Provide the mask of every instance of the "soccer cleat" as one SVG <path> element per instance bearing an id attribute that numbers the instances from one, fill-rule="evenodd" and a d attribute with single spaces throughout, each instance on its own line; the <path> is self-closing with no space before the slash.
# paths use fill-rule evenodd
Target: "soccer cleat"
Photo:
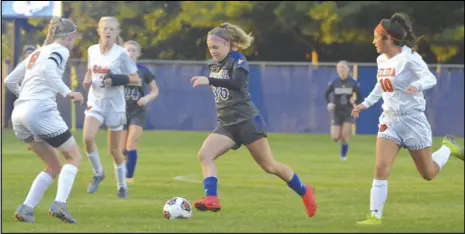
<path id="1" fill-rule="evenodd" d="M 210 211 L 217 212 L 221 210 L 221 206 L 217 197 L 218 196 L 207 196 L 206 198 L 202 198 L 202 200 L 196 201 L 194 204 L 197 210 L 202 211 Z"/>
<path id="2" fill-rule="evenodd" d="M 88 186 L 87 192 L 90 194 L 92 194 L 96 192 L 97 191 L 100 184 L 104 179 L 105 177 L 105 172 L 101 172 L 103 173 L 100 175 L 94 175 L 89 185 Z"/>
<path id="3" fill-rule="evenodd" d="M 443 138 L 442 144 L 450 149 L 452 155 L 463 161 L 464 159 L 464 149 L 455 141 L 453 136 L 449 135 L 448 135 Z"/>
<path id="4" fill-rule="evenodd" d="M 34 223 L 35 221 L 33 212 L 33 208 L 30 207 L 26 205 L 22 204 L 22 205 L 18 207 L 16 211 L 14 216 L 18 221 L 23 222 L 30 223 Z"/>
<path id="5" fill-rule="evenodd" d="M 118 190 L 117 195 L 119 199 L 126 199 L 128 196 L 128 188 L 126 187 L 120 187 Z"/>
<path id="6" fill-rule="evenodd" d="M 134 184 L 134 178 L 126 178 L 126 183 L 129 184 Z"/>
<path id="7" fill-rule="evenodd" d="M 341 161 L 347 161 L 347 156 L 341 156 L 340 159 L 341 157 Z"/>
<path id="8" fill-rule="evenodd" d="M 372 215 L 368 215 L 366 220 L 357 222 L 356 224 L 363 225 L 378 225 L 382 224 L 382 223 L 381 219 L 379 219 Z"/>
<path id="9" fill-rule="evenodd" d="M 72 224 L 76 224 L 76 221 L 72 218 L 70 213 L 68 211 L 66 205 L 66 203 L 60 202 L 55 201 L 51 206 L 49 210 L 49 215 L 55 218 L 57 218 L 61 220 L 66 223 Z"/>
<path id="10" fill-rule="evenodd" d="M 314 188 L 310 186 L 306 185 L 306 192 L 302 197 L 302 199 L 306 209 L 308 217 L 312 217 L 316 214 L 317 208 L 317 204 L 316 204 Z"/>

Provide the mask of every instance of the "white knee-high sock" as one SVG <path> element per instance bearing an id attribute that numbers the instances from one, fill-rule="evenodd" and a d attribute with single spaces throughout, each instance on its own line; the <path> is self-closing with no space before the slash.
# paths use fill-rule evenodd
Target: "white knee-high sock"
<path id="1" fill-rule="evenodd" d="M 98 151 L 95 151 L 87 154 L 89 162 L 90 162 L 94 173 L 94 175 L 100 175 L 103 173 L 103 169 L 101 164 L 99 156 Z"/>
<path id="2" fill-rule="evenodd" d="M 53 179 L 48 173 L 44 172 L 40 172 L 37 176 L 33 182 L 26 199 L 23 204 L 28 206 L 34 209 L 42 198 L 45 192 L 52 183 Z"/>
<path id="3" fill-rule="evenodd" d="M 440 170 L 442 169 L 447 162 L 451 153 L 451 150 L 447 147 L 443 145 L 443 146 L 432 154 L 432 158 L 434 162 L 438 165 Z"/>
<path id="4" fill-rule="evenodd" d="M 115 172 L 117 183 L 117 188 L 123 187 L 127 187 L 126 180 L 126 167 L 125 163 L 124 163 L 117 165 L 116 163 L 115 166 Z"/>
<path id="5" fill-rule="evenodd" d="M 60 202 L 66 203 L 72 189 L 76 175 L 78 171 L 78 169 L 73 165 L 69 164 L 65 164 L 62 169 L 59 176 L 58 183 L 57 194 L 55 200 L 55 201 Z"/>
<path id="6" fill-rule="evenodd" d="M 370 195 L 370 208 L 372 216 L 374 216 L 379 219 L 383 218 L 382 217 L 383 210 L 385 203 L 387 199 L 388 191 L 388 181 L 386 180 L 380 180 L 374 179 L 373 182 Z"/>

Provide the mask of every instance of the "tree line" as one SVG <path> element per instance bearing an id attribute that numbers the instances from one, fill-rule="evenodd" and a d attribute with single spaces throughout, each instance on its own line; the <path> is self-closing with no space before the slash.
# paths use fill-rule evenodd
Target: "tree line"
<path id="1" fill-rule="evenodd" d="M 86 59 L 88 46 L 98 42 L 96 27 L 101 16 L 114 16 L 120 21 L 122 39 L 138 41 L 143 49 L 142 59 L 191 60 L 204 60 L 209 57 L 205 39 L 207 32 L 223 22 L 230 22 L 241 26 L 255 37 L 253 45 L 244 52 L 250 61 L 311 61 L 312 52 L 317 52 L 320 61 L 332 61 L 345 60 L 361 62 L 374 62 L 377 54 L 372 44 L 374 28 L 382 18 L 390 18 L 394 12 L 406 12 L 414 21 L 413 28 L 416 35 L 424 38 L 419 44 L 419 52 L 428 63 L 445 63 L 464 64 L 464 51 L 463 47 L 464 29 L 464 5 L 463 1 L 323 1 L 211 1 L 149 1 L 145 2 L 133 1 L 63 1 L 63 17 L 70 18 L 77 23 L 79 36 L 72 57 Z M 42 19 L 28 19 L 23 23 L 21 44 L 42 44 L 45 38 L 48 20 Z M 2 59 L 9 58 L 11 51 L 11 23 L 2 19 Z"/>

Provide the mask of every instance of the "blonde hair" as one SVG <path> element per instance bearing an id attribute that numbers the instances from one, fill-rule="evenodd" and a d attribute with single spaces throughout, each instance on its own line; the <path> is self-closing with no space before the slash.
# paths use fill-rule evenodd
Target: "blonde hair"
<path id="1" fill-rule="evenodd" d="M 228 23 L 224 23 L 219 26 L 219 27 L 212 30 L 207 34 L 212 35 L 214 35 L 219 36 L 227 40 L 232 43 L 233 46 L 236 46 L 242 49 L 246 49 L 250 47 L 254 39 L 251 35 L 251 33 L 248 34 L 242 29 L 238 26 L 233 24 Z"/>
<path id="2" fill-rule="evenodd" d="M 115 43 L 118 45 L 123 46 L 124 42 L 123 38 L 121 36 L 117 36 L 116 39 Z"/>
<path id="3" fill-rule="evenodd" d="M 345 65 L 347 68 L 350 73 L 351 68 L 350 70 L 350 67 L 348 61 L 344 60 L 342 60 L 338 62 L 337 65 Z"/>
<path id="4" fill-rule="evenodd" d="M 122 45 L 124 41 L 123 40 L 119 35 L 120 33 L 120 26 L 118 21 L 115 17 L 107 16 L 103 16 L 105 17 L 101 17 L 98 23 L 98 29 L 100 29 L 101 28 L 103 23 L 109 21 L 113 22 L 115 25 L 115 29 L 117 33 L 117 37 L 116 38 L 115 43 L 119 45 Z"/>
<path id="5" fill-rule="evenodd" d="M 141 47 L 139 43 L 133 40 L 129 40 L 125 42 L 124 42 L 123 46 L 130 45 L 132 45 L 136 47 L 137 48 L 138 56 L 142 55 L 141 54 Z"/>
<path id="6" fill-rule="evenodd" d="M 48 31 L 44 44 L 45 45 L 51 44 L 53 41 L 59 38 L 64 38 L 70 34 L 76 32 L 77 30 L 76 26 L 72 20 L 68 19 L 63 19 L 60 17 L 55 16 L 50 20 L 50 24 L 48 30 Z"/>

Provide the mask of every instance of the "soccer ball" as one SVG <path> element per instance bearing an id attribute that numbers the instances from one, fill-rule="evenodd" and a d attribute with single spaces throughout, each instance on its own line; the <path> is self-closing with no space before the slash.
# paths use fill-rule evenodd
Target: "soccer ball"
<path id="1" fill-rule="evenodd" d="M 174 219 L 191 219 L 192 215 L 192 207 L 190 203 L 185 199 L 180 197 L 173 197 L 166 202 L 163 209 L 165 219 L 173 220 Z"/>

